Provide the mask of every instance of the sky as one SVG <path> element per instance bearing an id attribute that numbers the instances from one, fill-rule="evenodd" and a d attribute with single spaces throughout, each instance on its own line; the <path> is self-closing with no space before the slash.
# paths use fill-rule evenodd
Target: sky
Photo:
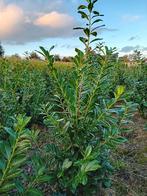
<path id="1" fill-rule="evenodd" d="M 84 24 L 77 13 L 77 8 L 80 4 L 86 2 L 83 0 L 0 0 L 0 40 L 4 48 L 7 56 L 17 53 L 23 55 L 25 51 L 32 52 L 30 51 L 38 50 L 39 46 L 43 46 L 49 48 L 53 45 L 55 45 L 54 54 L 58 54 L 61 56 L 72 56 L 76 47 L 83 49 L 83 47 L 78 38 L 79 32 L 73 30 L 73 27 L 80 26 Z M 96 10 L 103 14 L 104 13 L 103 22 L 106 26 L 98 32 L 98 36 L 102 38 L 106 45 L 117 48 L 121 55 L 129 54 L 136 49 L 140 49 L 144 55 L 147 55 L 147 0 L 99 0 L 96 6 Z"/>

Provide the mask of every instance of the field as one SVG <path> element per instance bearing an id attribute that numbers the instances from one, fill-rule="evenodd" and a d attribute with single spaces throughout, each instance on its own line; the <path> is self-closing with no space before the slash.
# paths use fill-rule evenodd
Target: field
<path id="1" fill-rule="evenodd" d="M 86 27 L 78 27 L 77 30 L 82 30 L 85 37 L 80 37 L 80 41 L 85 45 L 85 51 L 75 48 L 76 54 L 69 62 L 57 61 L 53 54 L 54 46 L 47 50 L 41 46 L 38 52 L 42 57 L 39 59 L 31 58 L 5 57 L 1 54 L 0 61 L 0 195 L 33 196 L 111 196 L 145 196 L 147 192 L 147 83 L 147 62 L 140 51 L 134 51 L 130 60 L 119 56 L 115 48 L 110 48 L 102 43 L 98 43 L 97 33 L 95 30 L 95 25 L 103 20 L 97 19 L 103 15 L 93 9 L 97 0 L 86 0 L 87 4 L 79 6 L 78 12 L 87 23 Z M 97 43 L 96 48 L 92 49 L 91 43 Z M 84 12 L 85 8 L 88 12 Z"/>
<path id="2" fill-rule="evenodd" d="M 51 132 L 49 115 L 50 105 L 52 101 L 54 84 L 56 85 L 51 77 L 52 73 L 47 65 L 47 61 L 11 59 L 0 59 L 1 70 L 0 73 L 1 78 L 0 89 L 1 94 L 0 99 L 0 103 L 1 135 L 1 139 L 8 138 L 7 134 L 11 136 L 15 130 L 14 126 L 16 126 L 14 123 L 24 123 L 24 125 L 32 131 L 28 142 L 32 145 L 28 147 L 25 155 L 27 158 L 23 164 L 23 170 L 26 176 L 27 172 L 27 181 L 34 180 L 35 176 L 31 177 L 33 171 L 34 175 L 35 175 L 33 166 L 34 162 L 39 161 L 39 168 L 34 168 L 43 170 L 41 173 L 41 182 L 37 182 L 32 185 L 34 188 L 39 186 L 43 191 L 45 195 L 52 194 L 50 193 L 59 188 L 55 185 L 49 184 L 45 181 L 50 181 L 50 177 L 46 173 L 46 169 L 38 159 L 48 160 L 48 156 L 50 157 L 46 148 L 51 148 L 51 145 L 55 142 L 58 137 Z M 129 67 L 124 63 L 122 59 L 117 60 L 113 59 L 113 67 L 107 72 L 111 78 L 107 87 L 109 90 L 104 93 L 101 91 L 99 96 L 104 96 L 110 99 L 113 99 L 113 91 L 120 85 L 125 85 L 126 87 L 125 93 L 123 99 L 117 103 L 120 105 L 125 98 L 129 104 L 129 109 L 131 112 L 127 118 L 129 125 L 126 130 L 130 130 L 128 132 L 123 134 L 128 140 L 127 142 L 118 148 L 115 149 L 111 155 L 112 163 L 117 171 L 116 173 L 110 176 L 112 187 L 101 191 L 102 195 L 113 193 L 113 195 L 146 195 L 146 166 L 147 162 L 146 155 L 147 151 L 146 146 L 147 137 L 146 132 L 146 106 L 144 101 L 146 100 L 146 63 L 144 62 L 141 64 Z M 55 62 L 55 68 L 61 76 L 61 78 L 65 77 L 67 81 L 71 82 L 69 76 L 75 72 L 74 63 Z M 28 125 L 24 122 L 26 118 L 24 114 L 32 118 L 26 121 L 30 121 Z M 20 145 L 26 145 L 20 139 Z M 18 190 L 24 185 L 17 185 Z M 35 151 L 35 156 L 31 161 L 32 155 Z M 28 183 L 24 180 L 25 186 L 28 187 Z M 67 129 L 65 126 L 69 126 L 66 123 L 62 128 Z M 23 131 L 27 131 L 23 125 Z M 6 147 L 6 153 L 9 153 L 8 149 Z M 1 150 L 4 148 L 1 144 Z M 58 96 L 55 101 L 58 101 Z M 42 156 L 42 153 L 47 153 Z M 22 126 L 21 124 L 17 126 Z M 10 170 L 12 170 L 11 165 Z"/>

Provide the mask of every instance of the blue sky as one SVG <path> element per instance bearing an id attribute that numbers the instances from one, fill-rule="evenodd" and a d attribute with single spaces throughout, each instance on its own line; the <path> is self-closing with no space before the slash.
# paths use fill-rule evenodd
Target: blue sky
<path id="1" fill-rule="evenodd" d="M 84 0 L 36 0 L 0 0 L 0 39 L 5 49 L 7 55 L 18 53 L 22 55 L 26 51 L 30 51 L 37 50 L 40 45 L 48 48 L 52 45 L 57 45 L 53 53 L 59 54 L 62 56 L 69 56 L 74 54 L 74 48 L 78 47 L 82 49 L 82 45 L 79 41 L 76 33 L 71 29 L 75 26 L 82 23 L 76 11 L 77 6 Z M 147 32 L 147 0 L 99 0 L 97 4 L 97 10 L 104 14 L 103 20 L 106 27 L 99 35 L 108 46 L 117 47 L 121 54 L 126 54 L 131 52 L 135 49 L 141 49 L 144 54 L 147 55 L 147 38 L 146 40 Z"/>

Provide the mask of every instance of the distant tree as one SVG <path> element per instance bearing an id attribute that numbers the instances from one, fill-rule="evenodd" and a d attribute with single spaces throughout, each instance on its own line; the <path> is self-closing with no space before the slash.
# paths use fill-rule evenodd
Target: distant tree
<path id="1" fill-rule="evenodd" d="M 62 61 L 65 62 L 71 62 L 71 59 L 73 58 L 69 57 L 63 57 Z"/>
<path id="2" fill-rule="evenodd" d="M 16 53 L 16 54 L 11 55 L 11 58 L 21 59 L 21 56 L 20 58 L 19 54 Z"/>
<path id="3" fill-rule="evenodd" d="M 143 64 L 145 61 L 145 57 L 144 59 L 143 55 L 140 51 L 136 50 L 135 50 L 132 56 L 133 61 L 137 63 L 139 65 Z"/>
<path id="4" fill-rule="evenodd" d="M 35 52 L 34 51 L 29 54 L 29 59 L 35 59 L 40 60 L 40 56 Z"/>
<path id="5" fill-rule="evenodd" d="M 55 61 L 61 61 L 61 59 L 59 55 L 55 55 L 55 57 L 54 55 Z"/>
<path id="6" fill-rule="evenodd" d="M 129 61 L 129 56 L 127 55 L 125 55 L 119 58 L 126 63 L 130 62 Z"/>
<path id="7" fill-rule="evenodd" d="M 3 57 L 4 55 L 4 50 L 1 44 L 1 41 L 0 44 L 0 57 Z"/>

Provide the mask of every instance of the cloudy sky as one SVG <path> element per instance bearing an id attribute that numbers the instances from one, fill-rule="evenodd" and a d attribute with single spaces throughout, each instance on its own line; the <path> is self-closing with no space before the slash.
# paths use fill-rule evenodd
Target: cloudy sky
<path id="1" fill-rule="evenodd" d="M 52 45 L 56 45 L 54 53 L 64 56 L 73 55 L 75 47 L 83 48 L 78 39 L 78 33 L 72 30 L 76 26 L 82 23 L 76 11 L 77 6 L 85 0 L 0 0 L 0 39 L 5 49 L 7 56 L 16 53 L 23 55 L 25 51 L 30 51 L 37 50 L 40 45 L 48 48 Z M 97 10 L 104 14 L 103 20 L 106 27 L 99 32 L 99 35 L 108 46 L 117 47 L 121 54 L 126 54 L 136 49 L 140 49 L 147 55 L 147 0 L 99 0 L 97 6 Z"/>

